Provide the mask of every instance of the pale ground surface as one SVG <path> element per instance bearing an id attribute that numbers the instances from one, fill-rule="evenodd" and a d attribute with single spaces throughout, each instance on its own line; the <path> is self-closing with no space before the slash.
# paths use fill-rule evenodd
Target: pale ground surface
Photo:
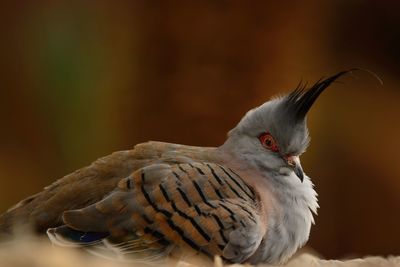
<path id="1" fill-rule="evenodd" d="M 0 244 L 0 267 L 77 267 L 81 266 L 90 267 L 110 267 L 143 266 L 143 264 L 119 263 L 94 257 L 72 249 L 60 248 L 49 245 L 48 241 L 43 241 L 32 238 Z M 308 253 L 300 253 L 284 266 L 289 267 L 306 266 L 315 267 L 319 266 L 328 267 L 365 267 L 380 266 L 385 267 L 400 266 L 400 257 L 390 257 L 386 258 L 376 257 L 368 257 L 361 259 L 356 259 L 343 261 L 333 260 L 323 260 Z M 174 265 L 177 267 L 186 267 L 209 266 L 219 267 L 228 266 L 222 264 L 221 260 L 217 258 L 214 264 L 204 264 L 198 265 L 181 261 Z M 236 265 L 229 266 L 250 266 L 248 265 Z M 261 266 L 268 266 L 266 265 L 258 265 Z"/>

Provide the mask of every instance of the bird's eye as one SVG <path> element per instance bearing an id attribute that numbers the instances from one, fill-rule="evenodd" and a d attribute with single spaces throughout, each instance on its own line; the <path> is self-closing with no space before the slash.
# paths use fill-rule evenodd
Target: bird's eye
<path id="1" fill-rule="evenodd" d="M 274 152 L 278 152 L 279 150 L 279 149 L 274 138 L 273 137 L 269 132 L 265 132 L 260 135 L 259 134 L 259 139 L 261 143 L 263 146 L 264 147 Z"/>

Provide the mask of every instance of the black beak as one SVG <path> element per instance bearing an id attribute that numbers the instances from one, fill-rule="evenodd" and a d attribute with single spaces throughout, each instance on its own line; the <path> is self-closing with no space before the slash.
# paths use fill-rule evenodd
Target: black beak
<path id="1" fill-rule="evenodd" d="M 291 167 L 298 178 L 299 178 L 302 183 L 304 179 L 304 173 L 303 171 L 298 157 L 290 156 L 285 156 L 284 158 L 289 166 Z"/>
<path id="2" fill-rule="evenodd" d="M 299 165 L 297 165 L 294 167 L 294 171 L 297 176 L 300 180 L 302 183 L 304 179 L 304 173 L 302 169 L 301 165 L 297 164 Z"/>

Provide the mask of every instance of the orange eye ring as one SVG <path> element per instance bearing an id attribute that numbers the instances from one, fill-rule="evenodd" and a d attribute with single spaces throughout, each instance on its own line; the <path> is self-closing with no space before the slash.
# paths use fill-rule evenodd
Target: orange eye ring
<path id="1" fill-rule="evenodd" d="M 258 137 L 263 147 L 274 152 L 279 152 L 279 150 L 278 145 L 277 145 L 275 140 L 272 135 L 268 132 L 265 132 L 261 134 L 260 133 L 259 137 Z"/>

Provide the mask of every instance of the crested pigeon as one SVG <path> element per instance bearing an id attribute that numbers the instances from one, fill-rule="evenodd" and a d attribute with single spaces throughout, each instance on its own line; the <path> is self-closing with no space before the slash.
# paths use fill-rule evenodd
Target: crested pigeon
<path id="1" fill-rule="evenodd" d="M 350 71 L 343 71 L 326 79 L 318 81 L 308 89 L 301 85 L 287 95 L 273 99 L 249 111 L 229 133 L 226 142 L 219 147 L 198 147 L 158 142 L 149 142 L 136 145 L 132 150 L 117 152 L 97 160 L 87 167 L 78 170 L 58 180 L 40 192 L 23 200 L 0 217 L 0 232 L 9 233 L 15 224 L 29 224 L 39 233 L 47 233 L 52 242 L 64 245 L 81 246 L 101 254 L 111 250 L 145 259 L 167 258 L 175 253 L 193 253 L 207 257 L 218 255 L 227 263 L 260 263 L 279 264 L 284 262 L 306 243 L 318 207 L 316 193 L 309 177 L 303 172 L 299 158 L 309 144 L 309 137 L 306 122 L 306 114 L 320 94 L 335 80 Z"/>

